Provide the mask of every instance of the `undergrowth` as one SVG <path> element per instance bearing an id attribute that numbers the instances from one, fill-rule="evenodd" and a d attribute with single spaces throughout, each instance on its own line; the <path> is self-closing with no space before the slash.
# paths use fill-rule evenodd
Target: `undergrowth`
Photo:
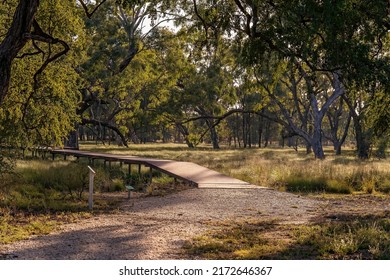
<path id="1" fill-rule="evenodd" d="M 187 242 L 184 246 L 184 250 L 191 258 L 202 259 L 390 259 L 390 219 L 385 217 L 360 217 L 348 221 L 332 222 L 322 224 L 300 225 L 290 225 L 280 224 L 276 222 L 249 220 L 218 225 L 217 229 L 212 230 Z"/>

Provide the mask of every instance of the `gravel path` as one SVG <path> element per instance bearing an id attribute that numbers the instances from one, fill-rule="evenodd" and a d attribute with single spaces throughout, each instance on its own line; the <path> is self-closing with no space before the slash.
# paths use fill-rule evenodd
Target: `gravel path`
<path id="1" fill-rule="evenodd" d="M 191 189 L 160 197 L 144 197 L 123 202 L 118 214 L 105 214 L 93 217 L 78 223 L 65 225 L 58 231 L 45 236 L 36 237 L 9 245 L 0 245 L 0 253 L 16 259 L 101 259 L 105 260 L 114 259 L 180 259 L 187 258 L 181 252 L 181 247 L 185 241 L 209 229 L 211 224 L 219 221 L 244 219 L 253 217 L 272 220 L 277 219 L 284 223 L 304 223 L 314 220 L 334 206 L 340 206 L 325 200 L 308 198 L 264 188 L 257 189 Z M 384 205 L 378 205 L 381 210 Z"/>

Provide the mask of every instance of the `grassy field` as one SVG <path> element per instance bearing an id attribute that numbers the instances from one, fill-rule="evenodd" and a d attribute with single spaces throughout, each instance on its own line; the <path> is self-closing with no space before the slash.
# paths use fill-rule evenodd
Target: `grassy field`
<path id="1" fill-rule="evenodd" d="M 322 161 L 314 160 L 312 155 L 306 155 L 303 149 L 299 152 L 289 149 L 233 149 L 225 148 L 214 150 L 207 146 L 190 149 L 183 145 L 173 144 L 158 144 L 132 145 L 128 148 L 110 146 L 82 144 L 81 149 L 100 152 L 185 161 L 191 161 L 253 184 L 315 197 L 338 199 L 365 195 L 388 198 L 390 191 L 390 159 L 357 160 L 352 150 L 348 150 L 341 156 L 334 156 L 332 150 L 326 150 L 327 158 Z M 388 212 L 374 216 L 364 216 L 336 222 L 305 225 L 281 225 L 274 221 L 232 221 L 214 226 L 214 230 L 188 241 L 185 247 L 186 253 L 197 258 L 226 259 L 262 259 L 266 258 L 283 259 L 341 259 L 345 258 L 390 259 L 390 221 Z M 62 224 L 82 220 L 103 212 L 115 211 L 117 202 L 96 198 L 94 212 L 88 211 L 86 194 L 87 180 L 86 161 L 75 161 L 26 159 L 17 161 L 15 173 L 3 176 L 0 185 L 0 243 L 9 243 L 35 235 L 47 234 Z M 112 170 L 104 170 L 102 166 L 97 165 L 96 190 L 100 193 L 115 191 L 122 191 L 129 178 L 125 167 L 114 164 Z M 151 195 L 163 195 L 171 191 L 172 179 L 164 176 L 158 177 L 150 187 L 143 178 L 133 174 L 131 180 L 138 183 L 139 190 Z M 273 235 L 276 230 L 279 234 Z"/>
<path id="2" fill-rule="evenodd" d="M 302 193 L 339 193 L 343 194 L 358 193 L 390 193 L 390 159 L 374 159 L 365 161 L 357 160 L 352 150 L 346 150 L 342 156 L 335 156 L 332 150 L 326 150 L 327 157 L 324 161 L 315 160 L 312 155 L 308 155 L 303 151 L 297 152 L 292 149 L 226 149 L 214 150 L 210 147 L 206 146 L 195 149 L 188 149 L 185 145 L 169 144 L 147 144 L 145 145 L 132 145 L 128 148 L 115 148 L 108 146 L 82 145 L 82 149 L 117 154 L 128 154 L 138 156 L 194 162 L 225 174 L 248 182 L 257 185 L 271 187 L 281 190 Z"/>
<path id="3" fill-rule="evenodd" d="M 357 160 L 352 150 L 345 151 L 342 156 L 335 156 L 331 149 L 326 150 L 327 159 L 322 161 L 313 159 L 312 155 L 308 155 L 303 151 L 297 152 L 291 149 L 226 149 L 214 150 L 206 146 L 192 150 L 180 145 L 155 144 L 153 145 L 131 145 L 129 149 L 104 146 L 99 147 L 86 145 L 82 148 L 93 151 L 177 160 L 192 161 L 236 178 L 258 185 L 271 187 L 280 190 L 316 197 L 321 197 L 344 202 L 351 198 L 360 196 L 389 197 L 390 189 L 390 159 L 373 159 L 365 161 Z M 390 217 L 388 211 L 375 215 L 370 215 L 369 209 L 366 215 L 352 215 L 347 219 L 336 221 L 315 223 L 307 225 L 292 225 L 280 224 L 276 221 L 251 220 L 237 221 L 229 221 L 213 225 L 214 229 L 187 242 L 184 248 L 186 253 L 193 258 L 212 259 L 390 259 Z"/>
<path id="4" fill-rule="evenodd" d="M 47 234 L 56 229 L 59 225 L 89 218 L 94 214 L 115 210 L 115 201 L 106 201 L 96 196 L 94 203 L 94 213 L 88 210 L 88 199 L 85 191 L 88 181 L 86 165 L 81 163 L 58 161 L 48 161 L 31 159 L 17 161 L 14 173 L 3 175 L 0 182 L 0 244 L 10 243 L 27 238 L 32 235 L 40 235 Z M 116 178 L 110 179 L 110 174 L 101 169 L 96 179 L 97 190 L 115 189 Z"/>

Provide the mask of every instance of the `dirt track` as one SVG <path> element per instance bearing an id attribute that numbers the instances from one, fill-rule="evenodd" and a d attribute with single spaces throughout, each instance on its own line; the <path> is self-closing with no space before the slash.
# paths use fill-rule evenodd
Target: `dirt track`
<path id="1" fill-rule="evenodd" d="M 277 220 L 282 223 L 304 223 L 326 219 L 337 219 L 350 215 L 390 212 L 390 199 L 367 196 L 361 196 L 350 199 L 314 199 L 276 191 L 268 189 L 190 189 L 162 197 L 144 197 L 128 201 L 124 199 L 118 214 L 105 214 L 96 216 L 78 223 L 65 225 L 58 231 L 46 236 L 36 237 L 9 245 L 0 245 L 0 254 L 15 259 L 139 259 L 184 259 L 188 258 L 182 252 L 181 247 L 185 241 L 209 229 L 215 221 L 236 220 L 251 218 L 260 218 L 266 220 Z"/>

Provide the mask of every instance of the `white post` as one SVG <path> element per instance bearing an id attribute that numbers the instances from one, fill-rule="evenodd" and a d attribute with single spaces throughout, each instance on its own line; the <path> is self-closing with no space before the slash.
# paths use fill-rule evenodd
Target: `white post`
<path id="1" fill-rule="evenodd" d="M 93 191 L 94 181 L 94 177 L 96 173 L 90 166 L 88 166 L 89 172 L 89 201 L 88 199 L 89 205 L 89 209 L 92 210 L 93 208 Z"/>

